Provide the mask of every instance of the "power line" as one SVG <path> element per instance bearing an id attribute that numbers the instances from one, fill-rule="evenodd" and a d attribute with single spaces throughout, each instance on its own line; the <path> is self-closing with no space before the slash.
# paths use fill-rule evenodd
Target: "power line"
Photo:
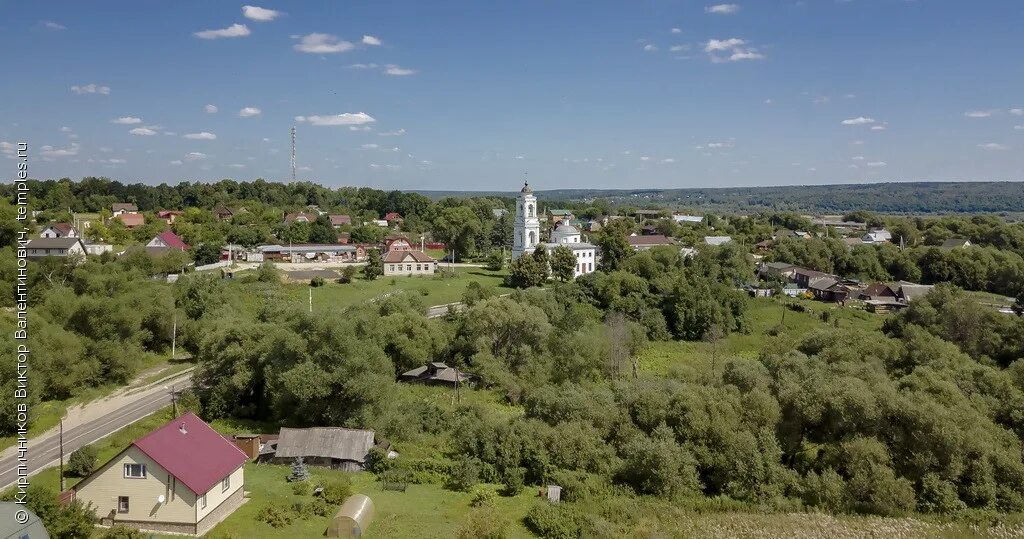
<path id="1" fill-rule="evenodd" d="M 290 131 L 291 139 L 291 156 L 290 160 L 291 172 L 291 181 L 294 183 L 296 180 L 296 130 L 295 126 L 292 126 Z"/>

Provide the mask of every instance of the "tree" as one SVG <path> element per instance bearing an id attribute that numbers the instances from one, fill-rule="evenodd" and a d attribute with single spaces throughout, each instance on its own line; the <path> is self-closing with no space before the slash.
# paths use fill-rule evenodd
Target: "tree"
<path id="1" fill-rule="evenodd" d="M 337 280 L 338 284 L 346 284 L 351 283 L 353 279 L 357 269 L 353 266 L 345 266 L 341 271 L 339 278 Z"/>
<path id="2" fill-rule="evenodd" d="M 290 482 L 307 481 L 310 477 L 308 470 L 301 457 L 297 457 L 292 465 L 291 471 L 287 479 Z"/>
<path id="3" fill-rule="evenodd" d="M 635 253 L 626 238 L 632 230 L 632 222 L 625 219 L 619 219 L 609 222 L 597 235 L 597 244 L 601 253 L 601 269 L 605 271 L 613 271 L 620 268 L 625 261 Z"/>
<path id="4" fill-rule="evenodd" d="M 536 260 L 538 274 L 540 281 L 538 284 L 542 284 L 548 280 L 550 269 L 550 258 L 545 247 L 542 246 L 538 246 L 531 255 Z"/>
<path id="5" fill-rule="evenodd" d="M 486 260 L 486 269 L 493 271 L 500 271 L 504 266 L 505 260 L 502 251 L 497 250 L 493 250 L 488 256 Z"/>
<path id="6" fill-rule="evenodd" d="M 86 445 L 72 452 L 68 461 L 67 471 L 71 474 L 80 477 L 87 477 L 95 468 L 97 463 L 98 455 L 97 450 L 91 445 Z"/>
<path id="7" fill-rule="evenodd" d="M 550 262 L 551 272 L 553 276 L 563 282 L 571 281 L 574 277 L 577 263 L 576 257 L 572 250 L 562 244 L 553 250 Z"/>
<path id="8" fill-rule="evenodd" d="M 221 245 L 213 243 L 202 243 L 194 249 L 192 254 L 197 265 L 204 265 L 216 263 L 220 260 L 222 247 Z"/>
<path id="9" fill-rule="evenodd" d="M 382 258 L 380 252 L 376 249 L 371 249 L 368 254 L 368 259 L 366 264 L 363 268 L 363 274 L 365 279 L 373 281 L 379 276 L 383 275 L 384 271 Z"/>
<path id="10" fill-rule="evenodd" d="M 264 262 L 257 267 L 256 274 L 256 280 L 260 282 L 273 283 L 280 283 L 281 279 L 281 273 L 272 262 Z"/>
<path id="11" fill-rule="evenodd" d="M 309 242 L 317 244 L 333 244 L 337 242 L 337 233 L 331 224 L 328 215 L 321 215 L 314 221 L 310 227 L 309 238 Z"/>
<path id="12" fill-rule="evenodd" d="M 530 255 L 522 255 L 511 263 L 508 279 L 509 285 L 516 288 L 526 288 L 543 285 L 546 271 L 542 270 L 536 258 Z"/>
<path id="13" fill-rule="evenodd" d="M 449 250 L 454 249 L 458 260 L 475 251 L 476 240 L 482 229 L 482 222 L 473 209 L 467 206 L 445 207 L 433 221 L 433 232 L 435 237 L 446 244 Z"/>

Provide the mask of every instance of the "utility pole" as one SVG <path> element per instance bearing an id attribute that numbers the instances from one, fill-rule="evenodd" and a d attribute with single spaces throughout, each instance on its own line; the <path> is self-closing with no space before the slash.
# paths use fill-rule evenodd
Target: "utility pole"
<path id="1" fill-rule="evenodd" d="M 461 404 L 460 381 L 461 374 L 458 368 L 456 366 L 455 371 L 456 375 L 455 384 L 457 403 Z"/>
<path id="2" fill-rule="evenodd" d="M 290 160 L 291 174 L 291 180 L 293 183 L 296 182 L 296 130 L 295 126 L 292 126 L 290 131 L 291 139 L 291 156 Z"/>
<path id="3" fill-rule="evenodd" d="M 172 339 L 172 348 L 171 361 L 174 361 L 176 354 L 176 310 L 173 316 Z"/>
<path id="4" fill-rule="evenodd" d="M 63 414 L 59 421 L 59 484 L 60 492 L 63 493 L 65 489 L 64 466 L 63 432 Z"/>
<path id="5" fill-rule="evenodd" d="M 175 419 L 178 417 L 177 408 L 177 397 L 175 387 L 176 386 L 172 384 L 170 387 L 170 391 L 172 402 L 172 413 Z"/>
<path id="6" fill-rule="evenodd" d="M 312 313 L 312 286 L 310 286 L 309 289 L 309 312 Z"/>

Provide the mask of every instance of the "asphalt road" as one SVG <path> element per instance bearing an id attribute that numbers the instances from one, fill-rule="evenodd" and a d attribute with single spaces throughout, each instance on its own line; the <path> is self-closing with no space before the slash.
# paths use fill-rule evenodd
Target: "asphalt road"
<path id="1" fill-rule="evenodd" d="M 139 398 L 98 419 L 64 431 L 64 445 L 65 463 L 73 450 L 101 439 L 171 404 L 171 395 L 169 391 L 157 391 L 153 393 L 139 395 Z M 28 439 L 29 476 L 59 462 L 59 437 L 57 433 L 47 436 Z M 0 461 L 0 491 L 17 482 L 17 453 Z M 173 380 L 176 392 L 186 388 L 191 384 L 191 377 Z"/>

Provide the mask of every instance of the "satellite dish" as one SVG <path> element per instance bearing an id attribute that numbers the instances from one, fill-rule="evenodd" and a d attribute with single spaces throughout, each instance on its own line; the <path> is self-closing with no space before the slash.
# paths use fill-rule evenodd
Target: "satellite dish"
<path id="1" fill-rule="evenodd" d="M 166 499 L 165 495 L 162 494 L 158 496 L 158 503 L 163 503 L 167 500 Z"/>

